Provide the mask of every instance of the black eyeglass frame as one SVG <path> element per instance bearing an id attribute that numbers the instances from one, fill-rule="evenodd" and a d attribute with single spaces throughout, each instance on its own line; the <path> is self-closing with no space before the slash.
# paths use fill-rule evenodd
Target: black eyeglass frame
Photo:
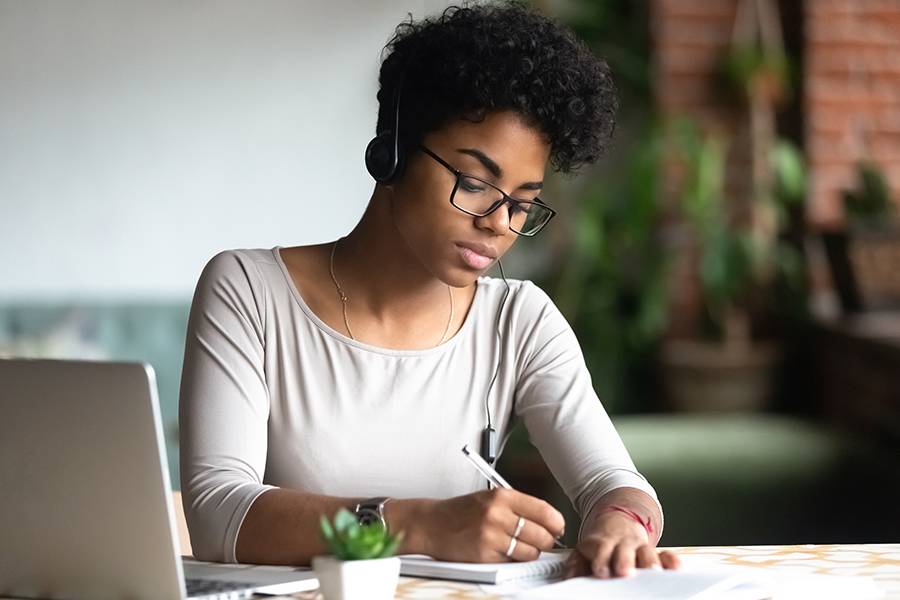
<path id="1" fill-rule="evenodd" d="M 533 200 L 519 200 L 510 196 L 495 185 L 481 178 L 462 172 L 451 165 L 435 153 L 420 143 L 417 147 L 449 171 L 454 174 L 455 178 L 454 186 L 450 194 L 450 203 L 457 209 L 467 214 L 478 217 L 487 216 L 508 203 L 513 206 L 528 205 L 536 205 L 547 211 L 549 215 L 543 223 L 534 231 L 530 233 L 524 233 L 517 230 L 510 224 L 510 230 L 521 236 L 532 237 L 544 229 L 557 212 L 537 197 Z M 484 213 L 476 213 L 461 207 L 453 201 L 459 186 L 461 177 L 469 178 L 484 184 L 497 191 L 502 195 L 501 199 L 495 202 Z"/>

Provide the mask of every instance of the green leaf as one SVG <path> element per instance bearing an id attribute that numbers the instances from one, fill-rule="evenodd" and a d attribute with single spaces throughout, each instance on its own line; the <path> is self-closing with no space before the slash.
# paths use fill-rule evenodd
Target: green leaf
<path id="1" fill-rule="evenodd" d="M 387 541 L 382 550 L 377 557 L 382 558 L 393 556 L 396 552 L 404 536 L 404 532 L 400 532 L 394 536 L 389 536 Z"/>
<path id="2" fill-rule="evenodd" d="M 335 532 L 326 516 L 322 515 L 320 517 L 320 530 L 323 537 L 326 541 L 331 542 L 335 540 Z"/>
<path id="3" fill-rule="evenodd" d="M 337 512 L 334 518 L 334 527 L 340 535 L 341 534 L 346 532 L 353 526 L 359 526 L 355 515 L 345 508 L 341 508 Z"/>
<path id="4" fill-rule="evenodd" d="M 786 204 L 797 204 L 802 202 L 805 192 L 806 181 L 803 161 L 800 151 L 790 142 L 781 138 L 774 146 L 771 156 L 771 161 L 778 197 Z"/>

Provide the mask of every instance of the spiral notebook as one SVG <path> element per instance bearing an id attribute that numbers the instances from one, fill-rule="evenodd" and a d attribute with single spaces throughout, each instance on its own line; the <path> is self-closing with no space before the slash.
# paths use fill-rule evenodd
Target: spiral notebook
<path id="1" fill-rule="evenodd" d="M 492 563 L 467 563 L 438 561 L 426 556 L 418 555 L 401 555 L 401 575 L 417 577 L 452 580 L 495 585 L 531 580 L 550 580 L 562 578 L 565 563 L 569 551 L 560 552 L 543 552 L 537 560 L 526 562 Z"/>

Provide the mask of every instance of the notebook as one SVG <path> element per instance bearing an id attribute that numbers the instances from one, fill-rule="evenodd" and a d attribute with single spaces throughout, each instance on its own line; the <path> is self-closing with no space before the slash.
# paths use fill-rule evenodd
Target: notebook
<path id="1" fill-rule="evenodd" d="M 497 585 L 530 580 L 550 580 L 562 578 L 567 551 L 559 552 L 543 552 L 537 560 L 526 562 L 492 563 L 467 563 L 438 561 L 426 556 L 418 555 L 401 555 L 401 575 L 415 577 L 442 579 Z"/>

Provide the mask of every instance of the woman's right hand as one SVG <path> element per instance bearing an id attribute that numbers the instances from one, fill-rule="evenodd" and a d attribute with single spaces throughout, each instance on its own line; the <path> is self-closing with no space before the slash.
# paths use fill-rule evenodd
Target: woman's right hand
<path id="1" fill-rule="evenodd" d="M 541 551 L 553 548 L 554 538 L 563 535 L 565 523 L 562 514 L 545 501 L 514 490 L 495 488 L 435 502 L 430 506 L 425 524 L 429 555 L 439 560 L 462 562 L 489 562 L 528 561 L 537 559 Z M 526 519 L 510 558 L 506 554 L 520 517 Z"/>

